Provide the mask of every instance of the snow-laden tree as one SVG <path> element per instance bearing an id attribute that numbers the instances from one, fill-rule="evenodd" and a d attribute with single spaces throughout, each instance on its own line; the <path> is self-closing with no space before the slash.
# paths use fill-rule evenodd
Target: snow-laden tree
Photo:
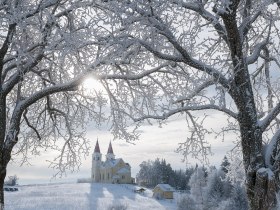
<path id="1" fill-rule="evenodd" d="M 221 136 L 226 135 L 229 130 L 237 133 L 236 144 L 241 147 L 243 155 L 243 161 L 246 172 L 246 188 L 251 209 L 270 209 L 275 203 L 275 195 L 279 181 L 280 149 L 279 145 L 280 135 L 278 115 L 280 111 L 279 94 L 279 71 L 280 67 L 279 56 L 279 11 L 280 2 L 276 0 L 225 0 L 221 1 L 213 0 L 129 0 L 119 1 L 96 1 L 96 4 L 110 15 L 110 19 L 115 28 L 105 40 L 117 49 L 123 49 L 123 53 L 118 55 L 123 58 L 134 55 L 124 63 L 112 65 L 122 74 L 141 74 L 143 78 L 133 81 L 122 81 L 118 83 L 118 88 L 111 91 L 114 96 L 116 92 L 122 97 L 115 97 L 112 102 L 116 105 L 120 104 L 122 100 L 127 99 L 126 107 L 122 106 L 127 116 L 137 121 L 147 119 L 153 119 L 164 120 L 173 115 L 179 113 L 184 113 L 189 124 L 190 133 L 185 143 L 179 148 L 183 153 L 203 160 L 210 152 L 209 142 L 205 135 L 212 131 L 204 126 L 210 111 L 204 116 L 200 110 L 215 110 L 225 114 L 228 118 L 228 123 L 220 132 Z M 123 97 L 123 92 L 132 94 Z"/>
<path id="2" fill-rule="evenodd" d="M 228 173 L 228 169 L 230 166 L 230 164 L 227 157 L 225 155 L 223 159 L 223 160 L 220 166 L 221 170 L 226 174 Z"/>
<path id="3" fill-rule="evenodd" d="M 11 159 L 12 153 L 22 155 L 22 160 L 27 161 L 27 153 L 38 154 L 43 149 L 51 148 L 61 152 L 54 163 L 54 167 L 59 168 L 63 172 L 67 169 L 72 169 L 79 165 L 80 160 L 76 153 L 87 153 L 88 143 L 83 137 L 84 123 L 90 118 L 94 116 L 97 121 L 102 118 L 99 109 L 103 104 L 103 99 L 96 94 L 89 97 L 84 96 L 82 92 L 73 93 L 91 71 L 96 68 L 88 66 L 85 59 L 90 59 L 94 63 L 97 55 L 96 51 L 98 47 L 95 43 L 97 36 L 94 36 L 94 31 L 97 27 L 89 29 L 89 25 L 94 23 L 89 21 L 90 15 L 89 10 L 90 2 L 84 1 L 39 0 L 34 1 L 26 0 L 0 0 L 0 7 L 0 138 L 0 205 L 2 210 L 4 201 L 3 194 L 3 185 L 6 174 L 6 167 Z"/>
<path id="4" fill-rule="evenodd" d="M 228 173 L 226 174 L 226 178 L 230 180 L 231 183 L 236 184 L 236 183 L 240 185 L 244 185 L 245 184 L 245 180 L 246 176 L 245 173 L 245 169 L 244 169 L 242 161 L 238 156 L 236 153 L 236 156 L 235 156 L 231 159 L 230 164 L 228 168 Z"/>
<path id="5" fill-rule="evenodd" d="M 190 178 L 189 183 L 191 195 L 195 201 L 198 208 L 201 209 L 202 209 L 205 204 L 205 188 L 207 183 L 205 171 L 203 167 L 196 167 L 196 168 L 191 177 Z"/>
<path id="6" fill-rule="evenodd" d="M 227 203 L 224 208 L 226 210 L 247 210 L 248 208 L 248 203 L 246 194 L 244 185 L 240 185 L 240 183 L 235 183 L 233 187 L 231 196 L 227 202 Z"/>
<path id="7" fill-rule="evenodd" d="M 180 210 L 197 210 L 197 207 L 196 202 L 191 196 L 187 194 L 183 194 L 179 199 L 178 197 L 177 205 L 177 209 Z"/>
<path id="8" fill-rule="evenodd" d="M 84 138 L 84 134 L 86 122 L 93 119 L 98 126 L 110 115 L 110 125 L 116 137 L 120 136 L 131 140 L 137 136 L 128 133 L 124 125 L 126 123 L 120 114 L 123 107 L 112 107 L 111 113 L 106 105 L 106 99 L 112 97 L 110 93 L 102 97 L 98 89 L 88 92 L 84 87 L 80 86 L 87 77 L 94 77 L 102 80 L 127 79 L 126 75 L 121 72 L 112 72 L 111 64 L 125 62 L 129 55 L 122 59 L 110 46 L 103 37 L 108 37 L 115 28 L 106 24 L 109 20 L 104 11 L 93 6 L 94 1 L 86 0 L 0 0 L 0 209 L 3 209 L 4 202 L 3 187 L 7 166 L 13 155 L 21 155 L 23 162 L 28 161 L 28 154 L 39 155 L 41 151 L 56 150 L 58 155 L 54 160 L 50 160 L 51 165 L 63 174 L 66 170 L 73 170 L 79 167 L 82 155 L 87 155 L 89 147 L 88 141 Z M 131 79 L 137 79 L 137 75 L 133 75 Z M 105 108 L 110 114 L 105 116 Z"/>
<path id="9" fill-rule="evenodd" d="M 226 177 L 226 175 L 222 168 L 219 170 L 216 169 L 211 171 L 207 179 L 207 186 L 205 189 L 205 204 L 203 208 L 206 209 L 217 209 L 219 205 L 222 201 L 227 199 L 231 196 L 232 186 L 230 182 Z"/>

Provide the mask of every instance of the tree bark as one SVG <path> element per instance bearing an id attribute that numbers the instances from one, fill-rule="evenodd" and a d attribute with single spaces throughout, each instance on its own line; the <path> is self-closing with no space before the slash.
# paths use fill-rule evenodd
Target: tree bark
<path id="1" fill-rule="evenodd" d="M 6 178 L 6 167 L 0 166 L 0 210 L 4 210 L 4 189 L 3 191 L 5 176 Z"/>
<path id="2" fill-rule="evenodd" d="M 243 159 L 244 164 L 246 173 L 247 197 L 248 195 L 249 206 L 251 210 L 271 210 L 275 207 L 276 203 L 276 195 L 277 191 L 275 175 L 270 169 L 266 167 L 264 159 L 262 140 L 262 132 L 259 126 L 258 127 L 257 113 L 254 102 L 254 98 L 251 86 L 249 80 L 245 81 L 247 70 L 246 66 L 239 71 L 245 73 L 240 75 L 238 83 L 242 84 L 242 89 L 240 85 L 237 86 L 238 97 L 236 99 L 236 103 L 238 107 L 239 111 L 239 117 L 238 119 L 240 128 L 241 136 L 241 143 L 242 147 Z"/>

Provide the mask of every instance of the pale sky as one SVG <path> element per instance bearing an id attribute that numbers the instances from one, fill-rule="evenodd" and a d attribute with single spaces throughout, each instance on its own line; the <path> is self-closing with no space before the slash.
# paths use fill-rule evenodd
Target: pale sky
<path id="1" fill-rule="evenodd" d="M 152 126 L 148 125 L 140 127 L 141 134 L 140 139 L 132 144 L 126 143 L 126 140 L 119 140 L 111 141 L 116 158 L 123 158 L 124 161 L 130 163 L 132 170 L 132 175 L 134 178 L 139 170 L 139 164 L 143 161 L 150 159 L 155 161 L 155 158 L 164 158 L 169 163 L 170 163 L 173 169 L 186 169 L 186 162 L 182 162 L 183 156 L 175 152 L 180 142 L 184 142 L 188 133 L 187 124 L 182 116 L 177 116 L 168 121 L 168 125 L 163 125 L 161 129 L 156 123 Z M 74 182 L 79 178 L 89 178 L 91 171 L 91 154 L 83 160 L 81 168 L 78 172 L 71 173 L 69 172 L 66 177 L 51 179 L 56 172 L 56 171 L 48 167 L 48 163 L 45 161 L 52 159 L 52 152 L 48 152 L 34 158 L 31 155 L 30 163 L 33 165 L 25 165 L 21 166 L 17 163 L 11 163 L 8 168 L 7 176 L 16 174 L 19 178 L 19 184 L 36 184 L 52 182 Z M 209 135 L 208 137 L 211 143 L 212 147 L 213 156 L 209 156 L 210 164 L 213 165 L 219 166 L 226 152 L 233 148 L 233 141 L 235 137 L 229 136 L 224 142 Z M 113 139 L 109 131 L 99 130 L 88 128 L 87 136 L 91 141 L 91 153 L 92 154 L 97 139 L 98 137 L 101 152 L 105 158 L 110 140 Z M 210 126 L 214 129 L 220 128 L 225 122 L 224 117 L 216 112 L 211 114 L 209 119 L 206 123 L 207 126 Z M 189 161 L 191 165 L 200 164 L 197 160 L 190 159 Z"/>

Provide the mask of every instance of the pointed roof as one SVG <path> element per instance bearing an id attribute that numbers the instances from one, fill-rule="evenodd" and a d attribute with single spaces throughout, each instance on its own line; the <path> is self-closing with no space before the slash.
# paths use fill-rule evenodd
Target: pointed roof
<path id="1" fill-rule="evenodd" d="M 94 153 L 100 153 L 99 143 L 98 142 L 98 138 L 95 146 Z"/>
<path id="2" fill-rule="evenodd" d="M 110 142 L 108 149 L 107 154 L 114 154 L 113 151 L 111 141 Z"/>

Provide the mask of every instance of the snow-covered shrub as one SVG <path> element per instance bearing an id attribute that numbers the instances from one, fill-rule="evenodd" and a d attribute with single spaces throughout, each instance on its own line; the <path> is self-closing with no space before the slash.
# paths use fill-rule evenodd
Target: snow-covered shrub
<path id="1" fill-rule="evenodd" d="M 18 181 L 18 177 L 15 175 L 13 176 L 9 176 L 7 181 L 5 181 L 4 185 L 5 183 L 5 185 L 14 186 L 16 185 Z"/>
<path id="2" fill-rule="evenodd" d="M 177 204 L 177 208 L 178 206 L 177 210 L 197 210 L 197 208 L 195 200 L 189 195 L 184 195 L 186 196 L 182 196 L 179 200 L 178 198 Z"/>
<path id="3" fill-rule="evenodd" d="M 126 204 L 122 204 L 118 203 L 120 204 L 113 204 L 110 206 L 109 206 L 107 210 L 127 210 L 128 209 L 128 205 Z"/>
<path id="4" fill-rule="evenodd" d="M 225 209 L 228 210 L 248 210 L 248 203 L 247 196 L 246 194 L 244 185 L 236 184 L 233 187 L 231 198 L 229 200 L 228 204 L 227 204 Z"/>

